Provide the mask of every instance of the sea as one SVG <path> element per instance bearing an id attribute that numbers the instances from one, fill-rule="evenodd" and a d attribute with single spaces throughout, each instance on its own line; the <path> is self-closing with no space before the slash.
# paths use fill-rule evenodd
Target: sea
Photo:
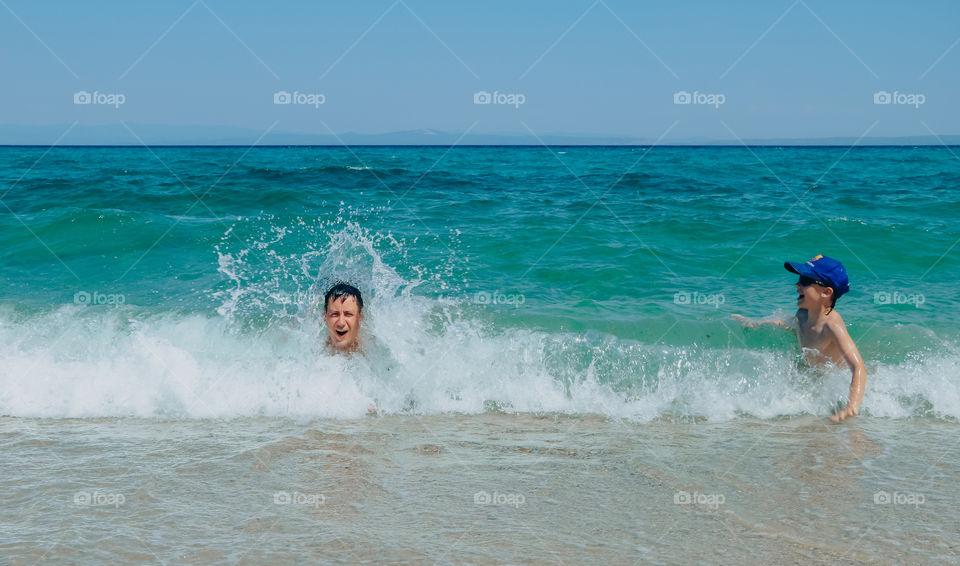
<path id="1" fill-rule="evenodd" d="M 6 147 L 0 157 L 0 564 L 164 564 L 960 564 L 960 147 L 591 146 L 161 147 Z M 843 261 L 852 287 L 835 305 L 867 365 L 867 384 L 859 416 L 835 425 L 827 417 L 848 400 L 850 369 L 807 367 L 794 334 L 771 326 L 748 328 L 733 317 L 791 320 L 796 310 L 796 276 L 782 267 L 820 254 Z M 364 355 L 334 355 L 324 346 L 323 293 L 341 280 L 362 290 Z"/>

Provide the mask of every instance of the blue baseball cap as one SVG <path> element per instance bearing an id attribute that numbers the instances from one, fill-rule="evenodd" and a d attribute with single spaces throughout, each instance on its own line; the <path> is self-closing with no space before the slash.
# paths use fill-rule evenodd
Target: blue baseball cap
<path id="1" fill-rule="evenodd" d="M 785 262 L 784 267 L 791 272 L 827 283 L 829 287 L 833 288 L 836 296 L 838 298 L 849 291 L 849 281 L 845 269 L 840 261 L 822 255 L 818 255 L 805 263 Z"/>

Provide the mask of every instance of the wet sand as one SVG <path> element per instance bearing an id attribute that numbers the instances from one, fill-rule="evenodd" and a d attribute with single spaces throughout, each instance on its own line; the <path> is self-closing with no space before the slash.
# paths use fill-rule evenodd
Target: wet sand
<path id="1" fill-rule="evenodd" d="M 0 487 L 4 496 L 0 553 L 8 564 L 58 563 L 275 564 L 306 562 L 342 563 L 571 564 L 759 564 L 960 564 L 960 471 L 955 422 L 858 418 L 838 426 L 814 417 L 717 423 L 632 423 L 595 416 L 486 414 L 480 415 L 420 416 L 374 416 L 353 421 L 319 420 L 305 423 L 263 418 L 227 421 L 118 419 L 0 419 Z"/>

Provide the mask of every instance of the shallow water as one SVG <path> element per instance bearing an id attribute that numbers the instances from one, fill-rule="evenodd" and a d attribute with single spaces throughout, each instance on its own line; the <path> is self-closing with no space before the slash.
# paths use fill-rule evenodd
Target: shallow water
<path id="1" fill-rule="evenodd" d="M 466 416 L 395 416 L 307 422 L 260 418 L 225 421 L 117 419 L 1 419 L 0 424 L 3 505 L 0 512 L 6 533 L 0 547 L 6 563 L 29 564 L 42 559 L 80 564 L 122 562 L 270 564 L 315 561 L 334 563 L 727 563 L 960 563 L 957 498 L 960 487 L 954 424 L 866 419 L 835 427 L 813 417 L 706 424 L 632 423 L 591 416 L 486 414 Z"/>
<path id="2" fill-rule="evenodd" d="M 0 264 L 0 555 L 5 563 L 350 563 L 958 563 L 958 420 L 960 416 L 960 255 L 960 161 L 946 148 L 565 148 L 562 155 L 543 148 L 407 148 L 71 148 L 0 148 Z M 742 329 L 729 315 L 789 317 L 795 304 L 794 278 L 781 266 L 821 253 L 844 260 L 853 290 L 837 304 L 867 364 L 868 378 L 861 416 L 834 427 L 825 418 L 846 395 L 850 377 L 846 370 L 811 371 L 799 365 L 796 341 L 786 332 Z M 324 351 L 319 301 L 330 282 L 344 278 L 364 290 L 368 357 L 332 357 Z"/>
<path id="3" fill-rule="evenodd" d="M 842 371 L 820 377 L 796 371 L 796 343 L 780 332 L 743 330 L 729 315 L 790 317 L 795 303 L 794 279 L 781 264 L 826 252 L 845 261 L 853 288 L 838 304 L 871 374 L 863 410 L 872 416 L 960 418 L 960 329 L 957 309 L 960 229 L 960 163 L 948 148 L 565 148 L 563 156 L 544 148 L 155 148 L 0 148 L 0 177 L 6 184 L 0 230 L 0 414 L 43 417 L 162 416 L 196 418 L 268 415 L 294 417 L 360 417 L 372 403 L 385 413 L 484 412 L 491 404 L 504 410 L 591 413 L 647 421 L 666 416 L 683 419 L 822 414 L 843 400 L 849 379 Z M 372 367 L 351 368 L 318 352 L 323 332 L 316 308 L 327 285 L 338 278 L 352 281 L 367 294 L 366 333 L 387 354 Z"/>

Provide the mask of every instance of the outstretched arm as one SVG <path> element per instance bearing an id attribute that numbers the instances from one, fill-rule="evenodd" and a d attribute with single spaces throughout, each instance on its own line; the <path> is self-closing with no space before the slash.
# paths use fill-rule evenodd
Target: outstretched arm
<path id="1" fill-rule="evenodd" d="M 789 330 L 793 330 L 785 321 L 778 319 L 766 319 L 757 321 L 751 320 L 739 314 L 732 314 L 731 317 L 745 327 L 750 328 L 757 328 L 761 326 L 769 326 Z"/>
<path id="2" fill-rule="evenodd" d="M 841 320 L 838 323 L 830 326 L 835 338 L 844 358 L 851 370 L 852 376 L 848 403 L 845 408 L 836 412 L 829 420 L 837 422 L 857 415 L 863 398 L 867 374 L 864 363 L 856 346 Z"/>

